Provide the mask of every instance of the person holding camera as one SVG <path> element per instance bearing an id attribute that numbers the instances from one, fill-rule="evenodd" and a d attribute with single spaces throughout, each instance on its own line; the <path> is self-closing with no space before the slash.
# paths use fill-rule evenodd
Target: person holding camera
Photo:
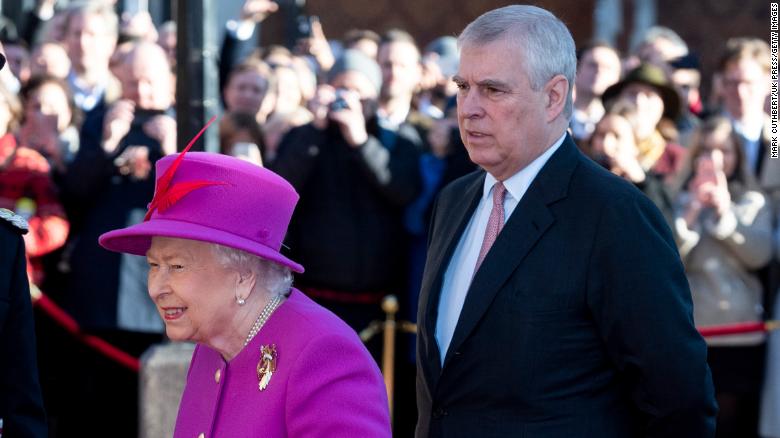
<path id="1" fill-rule="evenodd" d="M 67 199 L 82 201 L 68 211 L 78 211 L 61 266 L 68 270 L 66 286 L 62 296 L 62 305 L 86 331 L 137 357 L 151 345 L 162 340 L 162 324 L 146 291 L 147 264 L 143 257 L 105 252 L 98 244 L 98 237 L 107 231 L 142 221 L 155 187 L 153 167 L 158 159 L 176 151 L 176 122 L 170 115 L 173 95 L 171 76 L 165 52 L 156 43 L 143 42 L 135 44 L 123 59 L 122 97 L 83 130 L 92 130 L 91 135 L 83 135 L 80 149 L 62 178 Z M 78 396 L 72 412 L 63 412 L 60 426 L 65 436 L 99 435 L 106 430 L 120 431 L 136 437 L 137 419 L 137 375 L 95 352 L 73 348 L 82 356 L 69 381 L 75 386 L 66 390 Z M 106 405 L 108 399 L 117 401 Z"/>
<path id="2" fill-rule="evenodd" d="M 314 117 L 313 122 L 291 130 L 282 140 L 272 169 L 290 182 L 302 196 L 292 220 L 286 242 L 291 257 L 295 257 L 308 267 L 296 281 L 302 290 L 342 318 L 354 329 L 361 330 L 381 316 L 380 301 L 384 295 L 401 292 L 405 286 L 404 264 L 406 252 L 401 218 L 406 205 L 415 198 L 419 191 L 418 152 L 413 144 L 399 136 L 389 143 L 387 132 L 378 125 L 376 118 L 377 100 L 382 82 L 380 68 L 374 60 L 355 50 L 347 50 L 329 71 L 328 84 L 320 87 L 309 107 Z"/>
<path id="3" fill-rule="evenodd" d="M 694 305 L 694 321 L 697 327 L 757 321 L 763 318 L 763 289 L 756 271 L 768 264 L 773 253 L 771 211 L 766 196 L 759 188 L 751 172 L 738 136 L 729 119 L 722 117 L 714 117 L 703 122 L 693 139 L 686 167 L 681 175 L 682 184 L 674 226 L 675 237 L 685 267 Z M 712 372 L 716 396 L 720 410 L 717 427 L 720 436 L 756 436 L 759 398 L 764 373 L 765 335 L 761 332 L 709 338 L 707 360 Z"/>

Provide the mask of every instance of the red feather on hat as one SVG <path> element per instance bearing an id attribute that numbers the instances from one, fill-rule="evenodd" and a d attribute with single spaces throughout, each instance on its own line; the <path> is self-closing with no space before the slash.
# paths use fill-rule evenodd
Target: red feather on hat
<path id="1" fill-rule="evenodd" d="M 148 210 L 143 221 L 148 221 L 155 209 L 162 212 L 169 208 L 189 193 L 199 188 L 215 185 L 223 185 L 226 183 L 209 181 L 192 181 L 182 182 L 171 185 L 172 180 L 178 167 L 186 154 L 195 142 L 216 119 L 214 115 L 208 122 L 188 144 L 162 176 L 157 181 L 154 197 L 148 206 Z"/>

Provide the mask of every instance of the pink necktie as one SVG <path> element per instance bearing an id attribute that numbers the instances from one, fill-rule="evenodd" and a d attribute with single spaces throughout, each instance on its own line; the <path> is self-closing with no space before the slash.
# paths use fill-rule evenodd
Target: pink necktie
<path id="1" fill-rule="evenodd" d="M 493 204 L 485 232 L 483 241 L 475 268 L 474 273 L 477 272 L 486 255 L 494 243 L 504 224 L 504 210 L 503 206 L 506 190 L 504 185 L 500 181 L 495 183 L 493 190 Z"/>

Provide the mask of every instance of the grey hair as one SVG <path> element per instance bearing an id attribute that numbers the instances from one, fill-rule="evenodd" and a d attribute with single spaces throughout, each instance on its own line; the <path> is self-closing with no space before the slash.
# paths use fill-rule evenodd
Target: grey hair
<path id="1" fill-rule="evenodd" d="M 159 31 L 160 33 L 169 32 L 176 33 L 177 31 L 177 24 L 174 20 L 170 20 L 165 22 L 160 26 Z"/>
<path id="2" fill-rule="evenodd" d="M 643 36 L 640 42 L 640 46 L 647 44 L 653 43 L 657 40 L 662 39 L 666 40 L 673 44 L 682 54 L 689 54 L 689 47 L 681 37 L 673 30 L 667 27 L 661 26 L 653 26 L 648 29 Z"/>
<path id="3" fill-rule="evenodd" d="M 527 5 L 512 5 L 490 11 L 482 15 L 468 25 L 458 37 L 459 47 L 467 44 L 484 45 L 505 38 L 510 38 L 522 48 L 527 61 L 526 73 L 532 89 L 539 92 L 546 83 L 556 75 L 561 74 L 567 79 L 569 87 L 564 108 L 564 116 L 570 120 L 573 107 L 572 91 L 577 67 L 576 49 L 573 37 L 564 23 L 549 11 L 538 7 Z"/>
<path id="4" fill-rule="evenodd" d="M 272 295 L 287 295 L 292 287 L 293 277 L 290 269 L 279 264 L 259 257 L 241 250 L 213 243 L 209 243 L 212 252 L 219 263 L 226 267 L 234 268 L 242 272 L 251 271 L 257 274 L 259 280 L 259 284 Z"/>
<path id="5" fill-rule="evenodd" d="M 115 38 L 118 36 L 119 21 L 116 13 L 111 5 L 105 2 L 95 1 L 78 1 L 70 4 L 66 9 L 67 13 L 65 29 L 69 29 L 71 22 L 76 15 L 99 15 L 102 23 L 106 26 L 106 33 Z"/>

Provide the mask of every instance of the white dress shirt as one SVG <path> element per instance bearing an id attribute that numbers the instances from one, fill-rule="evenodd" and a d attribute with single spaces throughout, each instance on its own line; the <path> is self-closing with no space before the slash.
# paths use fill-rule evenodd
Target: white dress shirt
<path id="1" fill-rule="evenodd" d="M 484 183 L 483 194 L 476 209 L 459 241 L 445 272 L 438 309 L 435 335 L 443 364 L 474 274 L 474 270 L 481 247 L 492 207 L 492 189 L 497 180 L 487 172 Z M 551 147 L 527 166 L 503 182 L 507 192 L 503 204 L 506 222 L 541 169 L 565 140 L 565 132 Z"/>
<path id="2" fill-rule="evenodd" d="M 757 169 L 761 151 L 760 146 L 761 137 L 763 129 L 763 119 L 754 120 L 747 124 L 741 122 L 730 117 L 732 120 L 735 132 L 742 138 L 744 151 L 749 168 L 755 175 Z"/>
<path id="3" fill-rule="evenodd" d="M 84 84 L 76 75 L 72 69 L 67 77 L 67 81 L 73 92 L 73 97 L 76 107 L 85 112 L 88 112 L 96 107 L 102 98 L 106 90 L 109 79 L 107 77 L 91 88 Z"/>

